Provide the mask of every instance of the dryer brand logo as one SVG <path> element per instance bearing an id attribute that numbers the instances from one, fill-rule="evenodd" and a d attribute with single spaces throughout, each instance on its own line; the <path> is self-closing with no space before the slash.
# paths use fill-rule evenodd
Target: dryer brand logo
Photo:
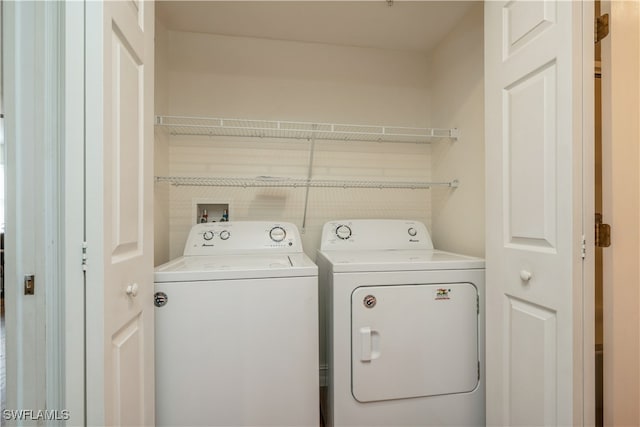
<path id="1" fill-rule="evenodd" d="M 450 289 L 440 288 L 436 290 L 435 300 L 449 300 L 450 298 L 449 294 L 451 290 Z"/>

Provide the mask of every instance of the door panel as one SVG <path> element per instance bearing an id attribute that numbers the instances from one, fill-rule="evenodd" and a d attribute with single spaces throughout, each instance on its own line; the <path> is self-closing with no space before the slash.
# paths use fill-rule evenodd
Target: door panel
<path id="1" fill-rule="evenodd" d="M 554 1 L 510 1 L 504 6 L 503 13 L 503 32 L 505 35 L 502 39 L 504 50 L 505 59 L 527 44 L 556 22 L 556 9 Z"/>
<path id="2" fill-rule="evenodd" d="M 510 419 L 513 425 L 555 425 L 557 409 L 555 388 L 557 372 L 556 351 L 557 353 L 556 317 L 554 312 L 539 306 L 513 298 L 507 298 L 507 310 L 509 330 L 505 347 L 510 349 L 508 364 L 510 368 L 508 388 L 508 394 L 510 410 Z M 521 384 L 529 384 L 525 389 Z M 544 378 L 537 378 L 541 373 Z"/>
<path id="3" fill-rule="evenodd" d="M 111 199 L 109 204 L 113 207 L 112 218 L 112 262 L 116 263 L 140 255 L 143 226 L 141 214 L 144 198 L 140 197 L 144 181 L 144 165 L 142 156 L 144 152 L 144 133 L 140 131 L 144 114 L 143 88 L 144 70 L 134 51 L 128 48 L 122 33 L 114 25 L 112 37 L 113 65 L 111 86 L 113 93 L 112 129 L 114 137 L 112 151 L 113 158 Z"/>
<path id="4" fill-rule="evenodd" d="M 556 114 L 555 110 L 556 98 L 556 64 L 552 62 L 537 69 L 505 88 L 503 97 L 504 121 L 504 139 L 503 143 L 506 154 L 503 159 L 504 179 L 509 188 L 505 198 L 505 221 L 507 241 L 505 245 L 523 245 L 531 249 L 532 247 L 554 249 L 556 242 L 556 228 L 557 215 L 556 198 Z"/>
<path id="5" fill-rule="evenodd" d="M 115 370 L 118 374 L 114 387 L 117 396 L 121 396 L 114 410 L 114 420 L 116 425 L 144 425 L 144 406 L 137 404 L 145 400 L 143 383 L 144 383 L 144 336 L 144 323 L 140 315 L 133 319 L 119 331 L 114 334 L 113 341 L 113 355 Z"/>
<path id="6" fill-rule="evenodd" d="M 592 69 L 593 41 L 590 35 L 593 14 L 588 2 L 549 1 L 485 1 L 485 113 L 487 226 L 486 230 L 487 290 L 487 425 L 580 425 L 583 416 L 584 338 L 592 326 L 583 320 L 583 192 L 583 145 L 593 119 L 582 117 L 592 99 L 584 96 L 582 81 L 585 62 Z"/>
<path id="7" fill-rule="evenodd" d="M 86 3 L 87 28 L 97 29 L 87 32 L 87 93 L 86 97 L 87 161 L 87 203 L 86 208 L 87 246 L 87 416 L 90 425 L 154 425 L 154 416 L 153 241 L 152 200 L 153 170 L 153 2 L 108 1 Z"/>

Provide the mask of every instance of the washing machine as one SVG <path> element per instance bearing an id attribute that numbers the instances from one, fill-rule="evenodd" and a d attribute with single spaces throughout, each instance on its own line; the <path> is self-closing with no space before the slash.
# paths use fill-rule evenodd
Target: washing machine
<path id="1" fill-rule="evenodd" d="M 192 228 L 187 240 L 183 256 L 156 268 L 154 301 L 155 306 L 156 425 L 163 426 L 319 426 L 318 317 L 317 267 L 303 252 L 300 236 L 295 224 L 280 222 L 219 222 L 198 224 Z"/>
<path id="2" fill-rule="evenodd" d="M 422 222 L 405 220 L 340 220 L 324 224 L 317 260 L 321 301 L 324 308 L 321 337 L 326 344 L 327 378 L 328 388 L 325 411 L 328 426 L 480 426 L 485 424 L 484 343 L 484 263 L 482 259 L 435 250 L 426 227 Z"/>

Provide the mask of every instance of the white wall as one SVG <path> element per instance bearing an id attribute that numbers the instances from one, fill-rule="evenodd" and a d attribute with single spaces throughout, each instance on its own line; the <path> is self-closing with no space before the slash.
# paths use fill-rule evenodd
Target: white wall
<path id="1" fill-rule="evenodd" d="M 424 55 L 406 52 L 169 31 L 166 70 L 168 77 L 168 114 L 206 116 L 408 126 L 441 126 L 431 120 L 429 78 L 431 65 Z M 236 138 L 174 137 L 169 142 L 169 174 L 176 176 L 247 176 L 270 175 L 306 178 L 309 142 L 304 141 L 259 141 Z M 254 189 L 211 187 L 170 187 L 170 259 L 180 255 L 189 229 L 193 222 L 193 201 L 202 199 L 231 204 L 231 220 L 271 219 L 291 221 L 301 227 L 305 189 L 268 188 Z M 313 176 L 317 178 L 389 180 L 429 180 L 431 176 L 431 147 L 427 145 L 329 142 L 318 141 Z M 314 259 L 322 225 L 328 220 L 342 218 L 409 218 L 431 223 L 430 190 L 385 190 L 311 189 L 306 233 L 302 236 L 305 252 Z"/>
<path id="2" fill-rule="evenodd" d="M 453 31 L 433 50 L 430 60 L 432 65 L 431 82 L 432 108 L 432 121 L 443 127 L 458 127 L 461 131 L 461 137 L 456 143 L 440 143 L 433 145 L 432 172 L 433 179 L 439 181 L 456 178 L 460 179 L 460 187 L 454 190 L 432 189 L 432 232 L 435 248 L 484 257 L 484 225 L 485 221 L 484 206 L 484 119 L 483 4 L 479 1 L 465 16 Z"/>
<path id="3" fill-rule="evenodd" d="M 640 270 L 638 261 L 640 257 L 640 175 L 639 171 L 640 155 L 638 144 L 640 129 L 638 118 L 640 114 L 640 1 L 602 2 L 602 13 L 609 13 L 611 33 L 602 41 L 602 111 L 603 221 L 611 225 L 611 246 L 603 250 L 603 277 L 604 413 L 604 424 L 608 426 L 640 425 L 640 301 Z"/>

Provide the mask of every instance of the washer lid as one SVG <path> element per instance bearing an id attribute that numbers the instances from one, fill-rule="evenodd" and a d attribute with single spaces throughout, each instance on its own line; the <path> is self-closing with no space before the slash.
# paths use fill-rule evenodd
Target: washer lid
<path id="1" fill-rule="evenodd" d="M 320 251 L 319 255 L 323 256 L 332 264 L 333 272 L 374 272 L 397 271 L 438 270 L 481 269 L 485 268 L 485 263 L 483 259 L 436 250 L 376 250 L 372 251 Z"/>
<path id="2" fill-rule="evenodd" d="M 229 279 L 243 279 L 285 277 L 317 276 L 317 266 L 303 253 L 294 253 L 290 254 L 256 255 L 186 256 L 180 257 L 160 266 L 156 267 L 154 275 L 155 282 L 174 282 L 220 280 Z"/>

